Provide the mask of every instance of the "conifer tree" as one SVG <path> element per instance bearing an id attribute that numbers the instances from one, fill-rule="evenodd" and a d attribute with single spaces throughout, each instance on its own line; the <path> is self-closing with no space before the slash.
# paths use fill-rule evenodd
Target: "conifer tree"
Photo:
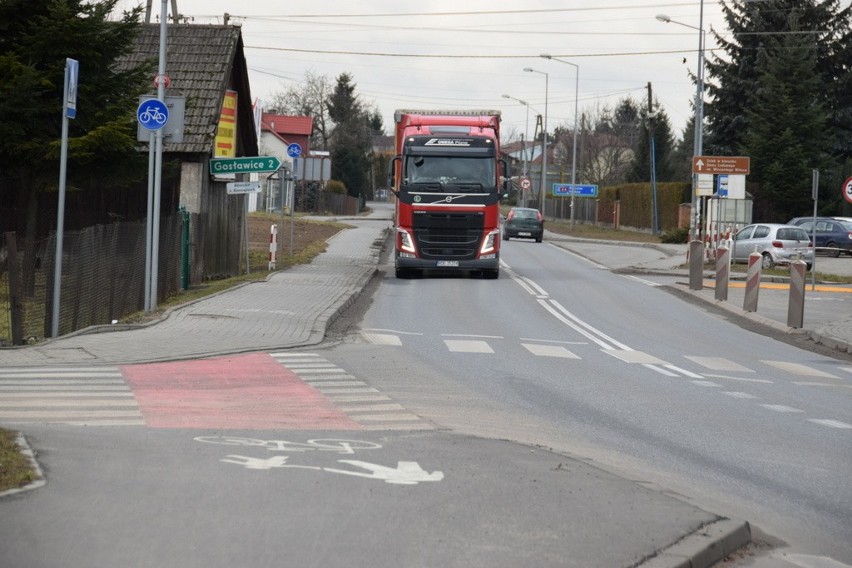
<path id="1" fill-rule="evenodd" d="M 369 190 L 370 169 L 372 144 L 370 133 L 370 118 L 355 94 L 355 86 L 350 75 L 344 72 L 338 78 L 334 89 L 326 104 L 329 116 L 335 124 L 331 138 L 332 176 L 345 184 L 350 196 L 366 195 Z"/>
<path id="2" fill-rule="evenodd" d="M 150 80 L 150 67 L 123 71 L 116 68 L 116 60 L 131 51 L 139 26 L 140 8 L 128 12 L 118 21 L 108 21 L 118 0 L 91 3 L 80 0 L 0 0 L 0 163 L 4 166 L 0 180 L 0 193 L 13 193 L 24 203 L 33 192 L 53 190 L 57 187 L 62 117 L 62 100 L 66 57 L 79 61 L 79 77 L 76 118 L 69 121 L 68 167 L 67 180 L 69 190 L 84 188 L 91 180 L 120 186 L 134 181 L 145 174 L 145 157 L 137 151 L 135 113 L 138 95 L 142 93 Z"/>

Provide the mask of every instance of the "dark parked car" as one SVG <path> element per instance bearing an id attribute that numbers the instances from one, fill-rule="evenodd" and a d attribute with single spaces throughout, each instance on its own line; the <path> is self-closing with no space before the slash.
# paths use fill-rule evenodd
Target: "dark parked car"
<path id="1" fill-rule="evenodd" d="M 819 252 L 824 252 L 833 257 L 837 257 L 843 252 L 852 255 L 852 222 L 834 218 L 817 217 L 815 221 L 813 217 L 792 219 L 791 223 L 804 229 L 808 235 L 813 235 L 815 239 L 815 245 Z"/>
<path id="2" fill-rule="evenodd" d="M 511 238 L 533 238 L 538 242 L 542 242 L 544 221 L 541 214 L 537 209 L 518 207 L 513 207 L 509 212 L 504 222 L 503 229 L 503 239 L 508 240 Z"/>

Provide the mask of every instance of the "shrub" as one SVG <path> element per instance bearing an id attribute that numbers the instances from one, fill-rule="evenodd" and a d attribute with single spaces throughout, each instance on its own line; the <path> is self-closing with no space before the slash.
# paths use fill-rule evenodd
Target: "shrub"
<path id="1" fill-rule="evenodd" d="M 332 179 L 327 182 L 325 189 L 326 192 L 343 195 L 347 195 L 347 189 L 344 183 L 339 180 Z"/>
<path id="2" fill-rule="evenodd" d="M 676 244 L 687 243 L 689 234 L 689 228 L 683 227 L 685 228 L 673 228 L 663 233 L 660 238 L 662 243 Z"/>

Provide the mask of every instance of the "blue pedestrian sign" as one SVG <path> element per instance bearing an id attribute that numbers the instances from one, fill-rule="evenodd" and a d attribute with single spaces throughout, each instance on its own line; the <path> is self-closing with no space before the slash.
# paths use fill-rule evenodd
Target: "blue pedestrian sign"
<path id="1" fill-rule="evenodd" d="M 143 128 L 151 131 L 162 129 L 168 121 L 169 113 L 168 107 L 165 102 L 155 99 L 148 99 L 141 102 L 137 110 L 137 117 L 138 121 Z"/>
<path id="2" fill-rule="evenodd" d="M 598 185 L 562 184 L 554 183 L 552 187 L 553 196 L 566 196 L 597 197 L 598 193 Z"/>
<path id="3" fill-rule="evenodd" d="M 302 150 L 301 146 L 296 143 L 292 143 L 288 145 L 287 152 L 288 156 L 292 158 L 297 158 L 301 156 Z"/>

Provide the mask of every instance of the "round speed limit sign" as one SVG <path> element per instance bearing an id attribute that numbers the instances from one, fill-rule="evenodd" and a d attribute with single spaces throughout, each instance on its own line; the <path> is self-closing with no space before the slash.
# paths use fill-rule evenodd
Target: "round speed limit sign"
<path id="1" fill-rule="evenodd" d="M 852 203 L 852 177 L 850 177 L 845 180 L 843 187 L 843 195 L 847 202 Z"/>

